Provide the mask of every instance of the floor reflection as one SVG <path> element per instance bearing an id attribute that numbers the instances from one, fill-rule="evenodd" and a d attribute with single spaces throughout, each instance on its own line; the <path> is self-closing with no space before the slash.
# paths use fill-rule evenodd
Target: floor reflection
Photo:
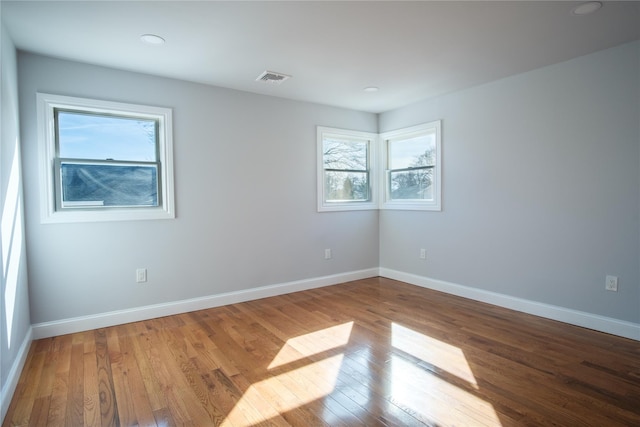
<path id="1" fill-rule="evenodd" d="M 353 321 L 327 328 L 314 332 L 289 339 L 268 367 L 269 370 L 307 357 L 337 348 L 345 346 L 349 340 L 353 326 Z"/>
<path id="2" fill-rule="evenodd" d="M 478 385 L 465 356 L 461 349 L 403 326 L 392 322 L 391 343 L 392 347 L 403 351 L 419 359 L 427 368 L 431 367 L 435 370 L 443 370 L 471 384 L 477 389 Z"/>
<path id="3" fill-rule="evenodd" d="M 367 341 L 367 329 L 350 322 L 340 324 L 289 339 L 269 364 L 264 379 L 250 385 L 241 399 L 227 416 L 223 425 L 236 426 L 252 425 L 246 414 L 259 406 L 261 416 L 273 420 L 294 409 L 308 407 L 312 415 L 331 425 L 368 425 L 373 421 L 378 424 L 407 425 L 479 425 L 500 426 L 500 421 L 492 405 L 478 397 L 478 384 L 462 349 L 397 323 L 388 326 L 387 341 Z"/>

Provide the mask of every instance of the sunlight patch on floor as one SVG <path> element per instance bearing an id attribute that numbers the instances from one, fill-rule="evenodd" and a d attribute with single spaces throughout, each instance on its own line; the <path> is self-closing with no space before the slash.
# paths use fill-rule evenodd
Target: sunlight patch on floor
<path id="1" fill-rule="evenodd" d="M 286 370 L 286 365 L 296 362 L 311 356 L 318 356 L 325 352 L 343 347 L 348 343 L 354 322 L 348 322 L 289 339 L 269 365 L 268 370 L 280 369 L 285 371 L 252 384 L 225 419 L 221 426 L 249 426 L 264 420 L 278 417 L 282 414 L 325 397 L 334 391 L 344 356 L 342 353 L 326 357 L 321 360 L 308 363 L 301 367 Z"/>
<path id="2" fill-rule="evenodd" d="M 302 359 L 310 356 L 341 347 L 347 344 L 353 327 L 353 321 L 345 323 L 289 339 L 268 367 L 268 369 L 273 369 Z"/>
<path id="3" fill-rule="evenodd" d="M 479 387 L 462 350 L 449 344 L 394 323 L 392 327 L 392 346 L 427 363 L 423 365 L 417 364 L 400 355 L 392 354 L 390 361 L 391 402 L 403 409 L 426 424 L 451 425 L 502 426 L 492 405 L 474 394 Z M 448 374 L 456 376 L 449 381 L 445 379 Z"/>
<path id="4" fill-rule="evenodd" d="M 255 423 L 247 419 L 246 414 L 258 411 L 260 416 L 266 419 L 277 417 L 284 413 L 323 398 L 328 395 L 334 390 L 344 355 L 339 354 L 317 362 L 311 363 L 303 367 L 288 371 L 255 383 L 250 386 L 222 424 L 222 426 L 249 426 Z"/>
<path id="5" fill-rule="evenodd" d="M 439 369 L 441 369 L 461 379 L 470 384 L 477 389 L 478 385 L 465 356 L 461 349 L 439 340 L 417 332 L 395 323 L 392 323 L 392 346 L 409 354 Z"/>

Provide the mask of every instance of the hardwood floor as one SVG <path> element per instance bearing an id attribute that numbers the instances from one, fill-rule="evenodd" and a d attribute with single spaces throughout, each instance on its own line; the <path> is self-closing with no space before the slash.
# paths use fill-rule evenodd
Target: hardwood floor
<path id="1" fill-rule="evenodd" d="M 600 333 L 432 291 L 382 278 L 372 278 L 325 288 L 53 338 L 34 341 L 3 426 L 133 426 L 252 426 L 263 425 L 286 426 L 516 426 L 539 425 L 572 426 L 640 426 L 640 342 Z"/>

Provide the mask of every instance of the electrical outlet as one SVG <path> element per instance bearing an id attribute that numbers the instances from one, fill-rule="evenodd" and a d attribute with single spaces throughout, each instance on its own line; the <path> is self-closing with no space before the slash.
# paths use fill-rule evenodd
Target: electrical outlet
<path id="1" fill-rule="evenodd" d="M 425 248 L 421 248 L 420 251 L 419 258 L 423 260 L 427 259 L 426 258 L 426 250 Z"/>
<path id="2" fill-rule="evenodd" d="M 138 268 L 136 271 L 136 282 L 139 283 L 143 283 L 147 281 L 147 269 L 145 268 Z"/>
<path id="3" fill-rule="evenodd" d="M 607 275 L 606 277 L 605 284 L 605 289 L 609 291 L 612 291 L 617 292 L 618 288 L 618 277 L 614 276 Z"/>
<path id="4" fill-rule="evenodd" d="M 325 249 L 324 255 L 326 260 L 330 259 L 332 258 L 332 254 L 331 249 Z"/>

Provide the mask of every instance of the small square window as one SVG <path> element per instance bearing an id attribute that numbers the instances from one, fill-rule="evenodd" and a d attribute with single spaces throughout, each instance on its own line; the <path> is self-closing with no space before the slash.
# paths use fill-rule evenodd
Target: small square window
<path id="1" fill-rule="evenodd" d="M 383 134 L 381 136 L 383 143 L 383 161 L 385 165 L 385 181 L 382 208 L 391 209 L 426 210 L 441 210 L 441 135 L 441 125 L 439 121 Z"/>
<path id="2" fill-rule="evenodd" d="M 354 210 L 375 209 L 374 193 L 372 186 L 374 170 L 372 166 L 374 145 L 377 135 L 368 133 L 319 127 L 317 144 L 318 148 L 318 211 Z"/>
<path id="3" fill-rule="evenodd" d="M 40 150 L 42 161 L 41 179 L 42 185 L 42 222 L 62 222 L 174 218 L 171 119 L 171 109 L 42 94 L 38 94 L 39 122 L 41 139 Z"/>

